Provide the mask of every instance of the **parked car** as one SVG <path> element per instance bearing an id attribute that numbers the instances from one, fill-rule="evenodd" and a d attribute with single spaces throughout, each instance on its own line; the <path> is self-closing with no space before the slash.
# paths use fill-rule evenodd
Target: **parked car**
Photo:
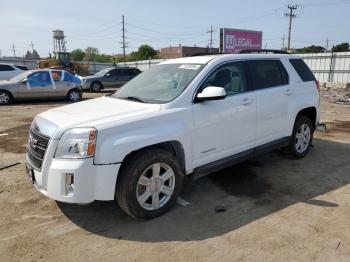
<path id="1" fill-rule="evenodd" d="M 25 70 L 19 67 L 20 66 L 11 65 L 13 64 L 8 64 L 0 63 L 0 80 L 7 80 L 19 74 L 24 72 Z"/>
<path id="2" fill-rule="evenodd" d="M 26 71 L 6 81 L 0 81 L 0 105 L 9 104 L 15 100 L 34 99 L 63 98 L 65 98 L 70 101 L 75 102 L 82 100 L 82 93 L 81 80 L 77 77 L 63 70 L 29 70 L 31 71 Z"/>
<path id="3" fill-rule="evenodd" d="M 184 58 L 169 60 L 150 68 L 111 95 L 49 110 L 36 116 L 30 130 L 27 154 L 27 172 L 37 189 L 45 195 L 58 201 L 73 203 L 89 203 L 95 200 L 116 200 L 121 208 L 133 218 L 151 218 L 162 214 L 172 207 L 181 191 L 184 176 L 190 175 L 196 178 L 278 148 L 282 149 L 290 158 L 304 158 L 312 145 L 313 133 L 319 121 L 319 87 L 314 75 L 300 57 L 287 54 L 234 54 Z"/>
<path id="4" fill-rule="evenodd" d="M 111 68 L 107 68 L 102 70 L 91 76 L 83 77 L 83 89 L 95 92 L 99 92 L 103 89 L 107 87 L 120 87 L 133 78 L 141 72 L 138 68 L 122 67 L 113 67 Z"/>

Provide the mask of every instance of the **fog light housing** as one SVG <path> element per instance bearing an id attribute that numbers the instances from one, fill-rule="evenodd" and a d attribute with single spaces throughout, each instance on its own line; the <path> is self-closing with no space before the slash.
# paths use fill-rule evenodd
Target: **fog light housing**
<path id="1" fill-rule="evenodd" d="M 73 196 L 74 194 L 74 174 L 72 173 L 65 173 L 65 195 L 68 196 Z"/>

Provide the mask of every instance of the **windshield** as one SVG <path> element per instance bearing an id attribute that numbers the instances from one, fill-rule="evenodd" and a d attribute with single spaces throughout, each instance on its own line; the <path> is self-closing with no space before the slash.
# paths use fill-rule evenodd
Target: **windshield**
<path id="1" fill-rule="evenodd" d="M 103 76 L 111 70 L 110 68 L 106 68 L 96 73 L 95 75 L 102 76 Z"/>
<path id="2" fill-rule="evenodd" d="M 19 82 L 26 78 L 29 73 L 28 71 L 26 72 L 24 72 L 10 79 L 11 82 Z"/>
<path id="3" fill-rule="evenodd" d="M 165 103 L 173 100 L 180 95 L 183 91 L 191 82 L 200 71 L 202 69 L 202 65 L 196 64 L 160 64 L 162 65 L 157 65 L 140 74 L 127 83 L 115 93 L 111 96 L 115 98 L 135 100 L 135 98 L 141 102 L 156 103 Z"/>

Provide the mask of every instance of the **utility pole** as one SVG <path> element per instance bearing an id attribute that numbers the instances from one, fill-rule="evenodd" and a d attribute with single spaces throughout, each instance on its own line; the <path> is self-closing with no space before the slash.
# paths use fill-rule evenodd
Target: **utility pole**
<path id="1" fill-rule="evenodd" d="M 125 61 L 126 59 L 125 50 L 127 46 L 125 32 L 126 31 L 125 28 L 125 24 L 124 15 L 122 15 L 122 40 L 121 44 L 122 42 L 123 56 L 123 61 L 125 65 Z"/>
<path id="2" fill-rule="evenodd" d="M 330 40 L 329 40 L 327 36 L 326 41 L 325 51 L 327 52 L 328 50 Z"/>
<path id="3" fill-rule="evenodd" d="M 12 47 L 11 45 L 14 57 L 16 57 L 16 50 L 14 44 L 12 44 Z"/>
<path id="4" fill-rule="evenodd" d="M 213 32 L 214 34 L 215 30 L 213 30 L 212 26 L 211 26 L 209 31 L 205 32 L 210 34 L 209 45 L 210 49 L 212 49 L 213 45 Z"/>
<path id="5" fill-rule="evenodd" d="M 34 49 L 34 43 L 31 41 L 29 46 L 31 47 L 33 53 Z"/>
<path id="6" fill-rule="evenodd" d="M 283 35 L 282 40 L 282 50 L 285 50 L 285 35 Z"/>
<path id="7" fill-rule="evenodd" d="M 291 35 L 292 19 L 295 18 L 296 18 L 295 10 L 298 8 L 298 5 L 288 5 L 289 12 L 285 13 L 285 16 L 288 17 L 289 17 L 289 22 L 288 39 L 288 44 L 287 49 L 290 50 Z"/>

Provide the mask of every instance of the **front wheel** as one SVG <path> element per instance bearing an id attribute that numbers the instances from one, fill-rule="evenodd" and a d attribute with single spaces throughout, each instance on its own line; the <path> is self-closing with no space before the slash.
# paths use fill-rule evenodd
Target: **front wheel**
<path id="1" fill-rule="evenodd" d="M 10 93 L 4 90 L 0 90 L 0 105 L 6 105 L 11 103 L 12 101 L 12 97 Z"/>
<path id="2" fill-rule="evenodd" d="M 94 92 L 101 92 L 102 86 L 103 85 L 99 82 L 96 82 L 92 83 L 90 90 Z"/>
<path id="3" fill-rule="evenodd" d="M 122 210 L 131 216 L 136 218 L 149 219 L 161 215 L 170 209 L 175 203 L 177 198 L 181 191 L 183 182 L 183 175 L 181 171 L 174 155 L 163 149 L 151 149 L 146 151 L 136 153 L 130 157 L 122 168 L 118 180 L 116 188 L 116 199 Z"/>
<path id="4" fill-rule="evenodd" d="M 287 156 L 298 159 L 302 158 L 307 154 L 310 149 L 312 143 L 314 128 L 313 124 L 310 118 L 306 116 L 302 115 L 297 117 L 294 126 L 292 135 L 289 144 L 284 150 Z"/>

